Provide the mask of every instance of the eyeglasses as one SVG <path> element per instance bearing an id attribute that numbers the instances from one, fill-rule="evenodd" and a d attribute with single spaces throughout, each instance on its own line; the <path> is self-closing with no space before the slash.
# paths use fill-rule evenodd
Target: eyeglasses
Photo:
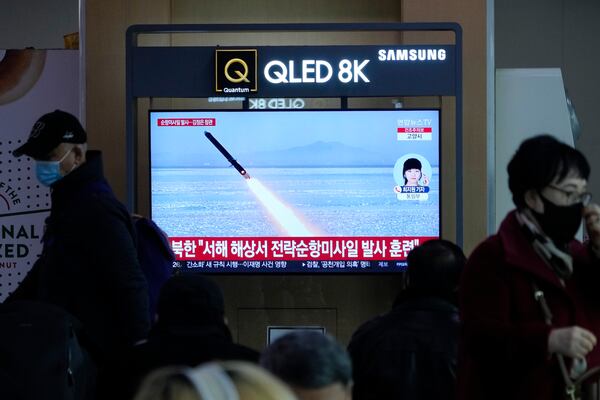
<path id="1" fill-rule="evenodd" d="M 559 187 L 553 185 L 549 185 L 548 187 L 562 193 L 569 204 L 573 204 L 581 202 L 585 207 L 589 204 L 592 198 L 592 194 L 589 192 L 584 192 L 582 193 L 575 191 L 566 190 Z"/>

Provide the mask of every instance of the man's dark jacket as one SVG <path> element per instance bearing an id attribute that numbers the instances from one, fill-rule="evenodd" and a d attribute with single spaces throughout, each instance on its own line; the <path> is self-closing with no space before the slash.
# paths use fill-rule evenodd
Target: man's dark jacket
<path id="1" fill-rule="evenodd" d="M 88 150 L 86 162 L 52 185 L 51 197 L 52 201 L 50 216 L 46 220 L 42 254 L 24 281 L 8 300 L 33 299 L 51 303 L 62 307 L 81 321 L 89 348 L 93 355 L 99 356 L 129 345 L 147 336 L 149 325 L 147 285 L 137 259 L 133 226 L 128 211 L 114 196 L 103 175 L 101 152 Z"/>
<path id="2" fill-rule="evenodd" d="M 206 323 L 198 323 L 191 318 L 186 323 L 176 324 L 162 324 L 159 316 L 159 321 L 152 329 L 147 342 L 138 345 L 125 352 L 113 363 L 113 367 L 100 380 L 100 389 L 99 400 L 109 399 L 114 400 L 127 400 L 133 397 L 144 377 L 152 371 L 161 367 L 172 366 L 186 366 L 193 367 L 209 361 L 222 360 L 242 360 L 257 363 L 259 358 L 259 353 L 253 349 L 234 343 L 229 328 L 222 322 Z"/>
<path id="3" fill-rule="evenodd" d="M 455 377 L 459 328 L 458 308 L 448 300 L 423 293 L 408 292 L 398 298 L 393 309 L 388 313 L 366 322 L 354 333 L 348 348 L 353 361 L 354 387 L 353 400 L 373 399 L 406 400 L 455 399 Z"/>

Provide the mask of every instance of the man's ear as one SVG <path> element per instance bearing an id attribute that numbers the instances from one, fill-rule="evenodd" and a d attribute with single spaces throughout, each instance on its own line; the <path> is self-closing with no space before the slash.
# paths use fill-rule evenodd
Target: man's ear
<path id="1" fill-rule="evenodd" d="M 524 196 L 524 200 L 527 206 L 534 211 L 540 213 L 544 213 L 544 208 L 543 203 L 537 190 L 530 189 L 525 192 Z"/>
<path id="2" fill-rule="evenodd" d="M 85 162 L 85 154 L 86 150 L 85 149 L 85 145 L 77 144 L 73 147 L 73 152 L 75 156 L 75 165 L 79 166 L 80 165 L 84 162 Z"/>

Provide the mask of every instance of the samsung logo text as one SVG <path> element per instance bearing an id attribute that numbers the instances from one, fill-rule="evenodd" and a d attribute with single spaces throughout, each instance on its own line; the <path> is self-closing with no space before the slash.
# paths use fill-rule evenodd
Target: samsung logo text
<path id="1" fill-rule="evenodd" d="M 446 49 L 380 49 L 378 52 L 378 60 L 381 61 L 442 61 L 446 60 Z"/>

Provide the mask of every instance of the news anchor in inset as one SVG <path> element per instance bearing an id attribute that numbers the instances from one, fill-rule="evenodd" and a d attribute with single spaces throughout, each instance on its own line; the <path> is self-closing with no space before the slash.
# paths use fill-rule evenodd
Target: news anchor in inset
<path id="1" fill-rule="evenodd" d="M 57 110 L 40 117 L 33 127 L 26 143 L 13 151 L 15 158 L 25 154 L 33 159 L 38 180 L 51 190 L 51 210 L 46 222 L 41 255 L 16 291 L 6 301 L 26 299 L 51 303 L 63 308 L 75 316 L 82 323 L 89 352 L 99 361 L 105 355 L 145 338 L 149 329 L 147 284 L 138 263 L 132 222 L 128 211 L 115 197 L 104 176 L 100 151 L 87 151 L 87 135 L 77 118 L 66 112 Z"/>
<path id="2" fill-rule="evenodd" d="M 414 158 L 409 158 L 403 163 L 403 168 L 404 186 L 429 186 L 429 178 L 422 171 L 422 164 L 418 159 Z M 422 179 L 422 185 L 420 182 Z"/>

